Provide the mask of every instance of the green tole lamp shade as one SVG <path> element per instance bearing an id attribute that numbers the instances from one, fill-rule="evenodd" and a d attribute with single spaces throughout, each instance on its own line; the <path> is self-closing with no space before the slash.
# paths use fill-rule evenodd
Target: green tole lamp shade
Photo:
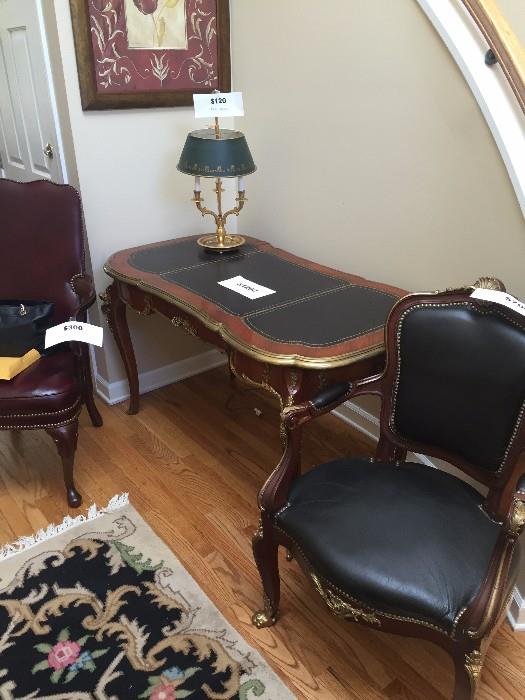
<path id="1" fill-rule="evenodd" d="M 187 137 L 177 168 L 183 173 L 200 177 L 240 177 L 253 173 L 256 168 L 244 135 L 240 131 L 220 129 L 220 138 L 217 138 L 215 130 L 211 128 L 192 131 Z"/>

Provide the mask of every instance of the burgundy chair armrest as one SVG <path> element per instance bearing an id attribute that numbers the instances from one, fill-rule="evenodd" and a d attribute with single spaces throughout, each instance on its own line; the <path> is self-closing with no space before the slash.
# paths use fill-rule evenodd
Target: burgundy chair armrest
<path id="1" fill-rule="evenodd" d="M 79 274 L 72 279 L 71 284 L 78 298 L 78 303 L 76 309 L 71 316 L 71 320 L 86 321 L 86 310 L 93 304 L 96 299 L 96 294 L 92 278 L 86 274 Z M 74 355 L 80 360 L 85 352 L 83 344 L 76 341 L 70 341 L 69 345 Z"/>
<path id="2" fill-rule="evenodd" d="M 92 278 L 89 275 L 84 274 L 73 277 L 72 284 L 73 288 L 78 297 L 78 306 L 73 318 L 80 320 L 78 316 L 82 316 L 85 312 L 94 302 L 96 298 L 96 294 Z"/>

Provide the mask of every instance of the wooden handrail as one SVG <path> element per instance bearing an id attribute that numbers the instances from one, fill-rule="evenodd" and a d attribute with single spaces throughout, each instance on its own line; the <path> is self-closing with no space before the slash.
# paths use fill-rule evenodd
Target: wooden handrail
<path id="1" fill-rule="evenodd" d="M 507 22 L 495 0 L 462 0 L 464 5 L 481 31 L 502 69 L 524 113 L 525 113 L 525 51 L 519 40 Z"/>

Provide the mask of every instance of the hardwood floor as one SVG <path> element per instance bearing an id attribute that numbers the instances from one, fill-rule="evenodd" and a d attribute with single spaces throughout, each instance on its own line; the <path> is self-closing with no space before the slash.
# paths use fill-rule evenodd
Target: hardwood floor
<path id="1" fill-rule="evenodd" d="M 83 412 L 76 462 L 76 480 L 86 505 L 94 501 L 103 506 L 113 494 L 128 490 L 133 504 L 175 553 L 228 620 L 265 657 L 298 698 L 382 700 L 449 700 L 452 692 L 452 664 L 446 654 L 432 644 L 365 629 L 333 618 L 293 561 L 281 559 L 282 589 L 281 616 L 275 627 L 260 631 L 251 626 L 250 615 L 261 602 L 261 588 L 251 554 L 251 537 L 258 520 L 256 493 L 280 456 L 278 409 L 272 398 L 231 381 L 226 369 L 221 368 L 143 396 L 140 414 L 128 417 L 125 404 L 111 408 L 98 401 L 105 427 L 94 429 Z M 57 454 L 51 440 L 42 432 L 0 433 L 0 543 L 8 542 L 62 518 L 67 509 Z M 506 621 L 494 638 L 486 659 L 477 700 L 522 699 L 525 695 L 525 634 L 515 634 Z M 310 427 L 305 437 L 304 468 L 343 454 L 373 454 L 373 446 L 333 416 L 323 416 Z"/>

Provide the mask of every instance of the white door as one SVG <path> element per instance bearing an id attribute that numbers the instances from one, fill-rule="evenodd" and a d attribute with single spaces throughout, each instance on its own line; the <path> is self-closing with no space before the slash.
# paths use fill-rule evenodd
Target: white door
<path id="1" fill-rule="evenodd" d="M 63 178 L 57 144 L 57 129 L 55 123 L 54 99 L 45 43 L 45 32 L 40 4 L 40 0 L 0 0 L 0 175 L 2 167 L 5 178 L 26 181 L 37 179 L 47 179 L 63 183 Z"/>

